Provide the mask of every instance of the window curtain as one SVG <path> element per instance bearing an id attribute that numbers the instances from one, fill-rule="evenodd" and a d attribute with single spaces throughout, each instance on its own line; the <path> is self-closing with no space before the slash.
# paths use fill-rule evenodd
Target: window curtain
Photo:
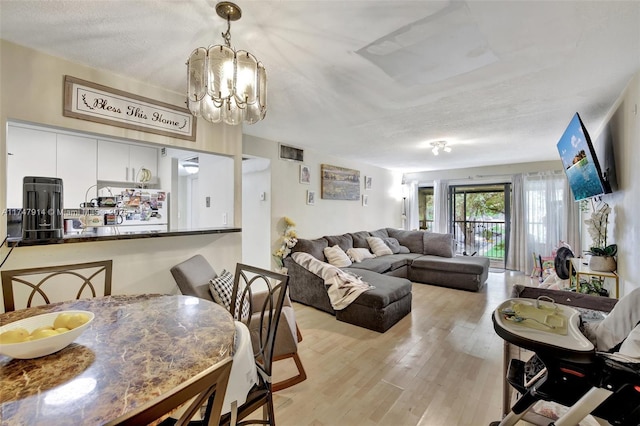
<path id="1" fill-rule="evenodd" d="M 574 202 L 568 187 L 567 180 L 562 171 L 555 171 L 513 176 L 512 226 L 509 253 L 507 261 L 507 268 L 529 273 L 533 268 L 533 254 L 545 257 L 552 255 L 562 242 L 570 244 L 575 254 L 577 249 L 574 245 L 579 243 L 579 226 L 577 213 L 578 209 Z"/>
<path id="2" fill-rule="evenodd" d="M 525 210 L 523 183 L 523 178 L 522 174 L 517 174 L 512 176 L 511 213 L 511 217 L 509 247 L 506 264 L 506 269 L 513 270 L 522 271 L 526 272 L 526 262 L 529 256 L 527 250 L 525 235 L 524 229 L 525 229 Z"/>
<path id="3" fill-rule="evenodd" d="M 405 204 L 405 219 L 403 225 L 405 230 L 415 230 L 419 229 L 418 195 L 418 181 L 410 181 L 412 182 L 405 183 L 403 189 L 403 196 L 406 197 Z"/>
<path id="4" fill-rule="evenodd" d="M 449 226 L 448 222 L 449 216 L 448 202 L 449 194 L 449 184 L 447 180 L 434 180 L 434 232 L 443 233 L 449 233 Z"/>

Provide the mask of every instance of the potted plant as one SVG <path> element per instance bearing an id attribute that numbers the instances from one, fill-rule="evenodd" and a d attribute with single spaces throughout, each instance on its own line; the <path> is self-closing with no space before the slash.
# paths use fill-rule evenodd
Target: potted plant
<path id="1" fill-rule="evenodd" d="M 617 269 L 616 261 L 614 256 L 617 254 L 617 244 L 613 244 L 607 245 L 607 236 L 608 216 L 611 211 L 611 209 L 607 203 L 602 203 L 598 206 L 593 205 L 591 217 L 585 221 L 589 234 L 593 241 L 592 245 L 587 253 L 591 255 L 589 262 L 589 268 L 594 271 L 611 272 Z"/>

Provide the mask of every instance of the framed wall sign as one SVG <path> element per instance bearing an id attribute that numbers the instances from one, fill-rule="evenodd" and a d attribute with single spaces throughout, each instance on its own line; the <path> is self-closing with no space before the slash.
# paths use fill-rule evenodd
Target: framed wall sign
<path id="1" fill-rule="evenodd" d="M 180 107 L 140 96 L 66 75 L 64 79 L 64 100 L 63 115 L 70 117 L 166 136 L 195 141 L 196 137 L 196 119 L 187 108 Z"/>

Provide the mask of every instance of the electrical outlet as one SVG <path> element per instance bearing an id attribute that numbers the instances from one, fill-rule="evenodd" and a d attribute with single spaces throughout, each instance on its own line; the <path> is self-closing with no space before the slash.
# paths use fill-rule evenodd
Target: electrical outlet
<path id="1" fill-rule="evenodd" d="M 205 199 L 207 209 L 208 208 L 212 207 L 211 206 L 211 197 L 209 196 L 208 195 Z"/>
<path id="2" fill-rule="evenodd" d="M 265 201 L 266 197 L 266 193 L 265 192 L 261 192 L 260 195 L 260 199 L 261 201 Z"/>
<path id="3" fill-rule="evenodd" d="M 223 213 L 223 225 L 227 225 L 228 220 L 227 219 L 227 213 Z"/>

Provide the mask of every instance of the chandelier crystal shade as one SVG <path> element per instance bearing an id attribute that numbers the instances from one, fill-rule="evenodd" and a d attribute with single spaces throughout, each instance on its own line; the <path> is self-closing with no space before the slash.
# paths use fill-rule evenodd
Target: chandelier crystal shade
<path id="1" fill-rule="evenodd" d="M 217 14 L 227 20 L 227 32 L 222 34 L 226 45 L 212 45 L 207 48 L 199 47 L 192 52 L 187 62 L 188 72 L 188 107 L 193 115 L 214 123 L 222 122 L 232 125 L 236 125 L 246 121 L 251 125 L 265 118 L 267 107 L 267 79 L 265 67 L 250 53 L 242 50 L 236 51 L 230 46 L 230 21 L 238 20 L 241 16 L 240 7 L 228 2 L 220 2 L 216 7 Z"/>
<path id="2" fill-rule="evenodd" d="M 448 146 L 446 141 L 434 141 L 436 142 L 431 142 L 433 156 L 434 154 L 435 156 L 439 155 L 439 151 L 442 149 L 443 151 L 447 153 L 451 152 L 451 148 Z"/>

